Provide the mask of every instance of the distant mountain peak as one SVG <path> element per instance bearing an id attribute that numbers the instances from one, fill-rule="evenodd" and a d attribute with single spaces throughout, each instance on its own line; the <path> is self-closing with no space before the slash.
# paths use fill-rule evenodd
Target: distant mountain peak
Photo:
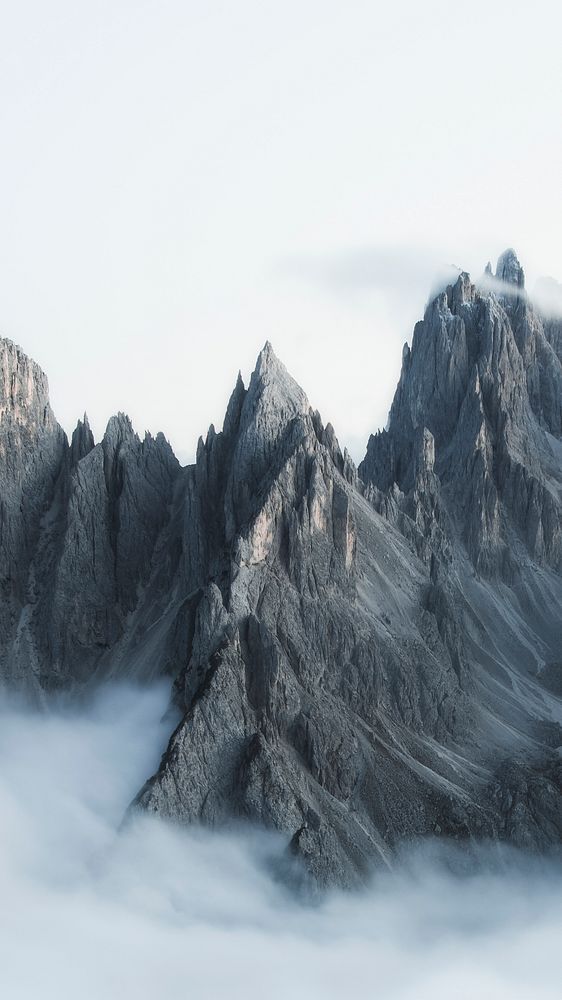
<path id="1" fill-rule="evenodd" d="M 274 367 L 281 364 L 274 350 L 272 343 L 267 339 L 258 356 L 256 365 L 256 369 L 262 370 Z"/>
<path id="2" fill-rule="evenodd" d="M 525 287 L 525 280 L 524 271 L 513 248 L 508 248 L 499 256 L 496 268 L 496 279 L 507 284 L 514 285 L 522 289 Z"/>

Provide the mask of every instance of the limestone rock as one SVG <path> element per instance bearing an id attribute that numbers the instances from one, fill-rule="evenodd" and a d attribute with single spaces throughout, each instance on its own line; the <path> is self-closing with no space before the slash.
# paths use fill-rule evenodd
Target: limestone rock
<path id="1" fill-rule="evenodd" d="M 562 363 L 556 319 L 542 317 L 526 296 L 522 268 L 510 250 L 480 288 L 465 274 L 430 303 L 402 357 L 402 372 L 386 430 L 372 436 L 359 471 L 267 343 L 246 388 L 239 375 L 220 432 L 211 426 L 192 465 L 181 470 L 163 436 L 138 438 L 125 414 L 111 418 L 102 441 L 96 445 L 86 420 L 79 422 L 70 445 L 51 414 L 44 375 L 13 345 L 2 341 L 0 460 L 2 470 L 0 668 L 4 681 L 41 697 L 58 686 L 81 692 L 107 676 L 141 679 L 168 673 L 180 718 L 156 774 L 149 776 L 133 805 L 178 822 L 223 825 L 241 819 L 277 829 L 317 883 L 351 885 L 366 878 L 374 864 L 388 865 L 404 839 L 436 834 L 469 844 L 476 837 L 504 839 L 537 851 L 562 845 L 560 746 L 562 607 Z"/>

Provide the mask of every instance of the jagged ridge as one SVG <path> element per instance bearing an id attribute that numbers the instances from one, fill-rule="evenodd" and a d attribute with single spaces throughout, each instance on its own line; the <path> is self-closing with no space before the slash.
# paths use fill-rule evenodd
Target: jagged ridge
<path id="1" fill-rule="evenodd" d="M 540 849 L 560 843 L 562 831 L 560 745 L 561 638 L 562 373 L 559 323 L 544 323 L 525 296 L 523 271 L 511 250 L 478 287 L 464 274 L 432 302 L 403 356 L 402 372 L 386 431 L 372 437 L 359 473 L 267 343 L 246 390 L 239 376 L 220 433 L 211 427 L 193 465 L 181 470 L 162 436 L 140 442 L 124 414 L 111 419 L 102 443 L 95 445 L 86 419 L 79 423 L 69 446 L 48 408 L 45 377 L 10 345 L 4 387 L 12 384 L 14 365 L 24 379 L 0 422 L 6 467 L 21 493 L 4 515 L 4 566 L 18 566 L 3 579 L 12 603 L 0 635 L 4 676 L 37 692 L 111 676 L 148 677 L 165 671 L 174 677 L 174 700 L 183 714 L 158 771 L 142 789 L 134 805 L 182 822 L 250 820 L 279 829 L 319 882 L 349 884 L 364 877 L 375 859 L 387 864 L 402 838 L 433 833 L 460 838 L 495 836 Z M 34 502 L 21 520 L 16 505 L 28 485 L 22 471 L 24 451 L 33 475 Z"/>

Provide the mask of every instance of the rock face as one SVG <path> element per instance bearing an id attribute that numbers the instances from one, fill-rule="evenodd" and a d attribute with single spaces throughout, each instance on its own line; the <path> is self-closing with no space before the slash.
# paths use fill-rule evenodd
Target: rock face
<path id="1" fill-rule="evenodd" d="M 2 484 L 0 536 L 2 602 L 0 614 L 0 673 L 4 680 L 41 700 L 45 692 L 115 671 L 116 663 L 124 674 L 122 646 L 135 645 L 130 622 L 150 576 L 156 541 L 169 516 L 173 490 L 180 468 L 163 436 L 139 440 L 124 414 L 110 420 L 102 442 L 96 446 L 86 418 L 78 423 L 70 445 L 49 408 L 47 380 L 41 369 L 8 340 L 0 342 L 2 369 L 0 388 L 0 473 Z M 149 672 L 140 664 L 140 677 Z M 149 610 L 144 625 L 151 625 Z M 151 672 L 159 673 L 157 662 Z"/>
<path id="2" fill-rule="evenodd" d="M 163 438 L 138 440 L 125 416 L 111 419 L 102 443 L 95 445 L 86 420 L 79 423 L 69 446 L 48 410 L 44 377 L 36 370 L 30 406 L 11 418 L 20 428 L 9 458 L 18 489 L 24 490 L 22 466 L 43 471 L 24 523 L 15 502 L 3 516 L 2 555 L 10 601 L 10 621 L 2 622 L 3 676 L 35 691 L 89 683 L 101 677 L 171 675 L 181 717 L 157 772 L 142 788 L 133 805 L 184 823 L 250 821 L 277 829 L 319 884 L 355 884 L 377 863 L 389 863 L 403 838 L 432 834 L 459 839 L 498 838 L 540 851 L 562 843 L 562 618 L 562 363 L 558 321 L 543 322 L 526 298 L 522 268 L 511 250 L 497 264 L 498 291 L 477 288 L 465 273 L 431 303 L 403 357 L 402 372 L 386 431 L 372 437 L 359 471 L 267 344 L 246 389 L 239 376 L 220 433 L 211 427 L 193 465 L 181 470 Z"/>
<path id="3" fill-rule="evenodd" d="M 388 429 L 370 438 L 365 460 L 358 469 L 363 479 L 386 494 L 394 483 L 406 497 L 414 489 L 416 440 L 426 427 L 435 440 L 436 466 L 442 502 L 454 520 L 476 570 L 510 580 L 529 556 L 541 565 L 548 565 L 559 572 L 562 565 L 560 439 L 562 435 L 562 365 L 553 323 L 545 326 L 523 293 L 523 272 L 512 250 L 505 252 L 498 263 L 498 276 L 520 293 L 497 296 L 480 292 L 465 273 L 430 304 L 423 321 L 416 326 L 411 350 L 405 345 L 400 380 L 391 410 Z"/>
<path id="4" fill-rule="evenodd" d="M 199 565 L 189 559 L 187 588 L 192 594 L 185 665 L 176 682 L 177 702 L 187 715 L 173 736 L 160 771 L 143 789 L 136 804 L 177 820 L 222 823 L 236 816 L 282 830 L 319 880 L 348 882 L 367 870 L 374 856 L 385 858 L 404 832 L 418 829 L 420 810 L 430 828 L 437 820 L 442 789 L 436 787 L 433 799 L 422 806 L 424 781 L 416 757 L 425 745 L 424 730 L 441 740 L 459 740 L 471 713 L 460 679 L 463 669 L 453 641 L 444 640 L 422 607 L 427 575 L 404 540 L 363 497 L 351 462 L 267 345 L 261 355 L 247 391 L 237 384 L 223 430 L 200 445 L 191 486 L 185 552 L 203 555 Z"/>
<path id="5" fill-rule="evenodd" d="M 17 660 L 20 653 L 23 659 L 28 658 L 30 608 L 36 596 L 37 586 L 34 570 L 34 557 L 45 527 L 45 520 L 56 496 L 66 452 L 66 440 L 49 407 L 47 380 L 41 369 L 10 341 L 0 339 L 0 480 L 2 485 L 0 501 L 0 639 L 2 654 L 2 673 L 9 676 L 18 672 Z M 28 682 L 28 670 L 23 668 L 20 679 L 23 687 Z"/>

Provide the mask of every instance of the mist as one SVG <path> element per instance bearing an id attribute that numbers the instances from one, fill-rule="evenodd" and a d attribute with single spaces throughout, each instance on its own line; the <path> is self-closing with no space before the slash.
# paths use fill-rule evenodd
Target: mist
<path id="1" fill-rule="evenodd" d="M 369 888 L 355 894 L 335 892 L 310 899 L 295 895 L 274 873 L 286 850 L 281 838 L 248 828 L 221 834 L 200 830 L 183 831 L 146 815 L 122 823 L 127 806 L 147 775 L 156 767 L 171 724 L 162 722 L 169 696 L 165 685 L 148 689 L 108 687 L 86 708 L 72 710 L 61 705 L 42 715 L 16 706 L 2 709 L 0 721 L 0 883 L 2 898 L 0 937 L 0 992 L 10 1000 L 27 1000 L 31 997 L 91 1000 L 133 998 L 295 998 L 378 997 L 382 1000 L 484 998 L 558 999 L 561 968 L 559 943 L 562 930 L 562 873 L 556 864 L 506 856 L 500 866 L 491 854 L 474 873 L 453 874 L 446 854 L 434 847 L 409 851 L 394 873 L 380 874 Z"/>

